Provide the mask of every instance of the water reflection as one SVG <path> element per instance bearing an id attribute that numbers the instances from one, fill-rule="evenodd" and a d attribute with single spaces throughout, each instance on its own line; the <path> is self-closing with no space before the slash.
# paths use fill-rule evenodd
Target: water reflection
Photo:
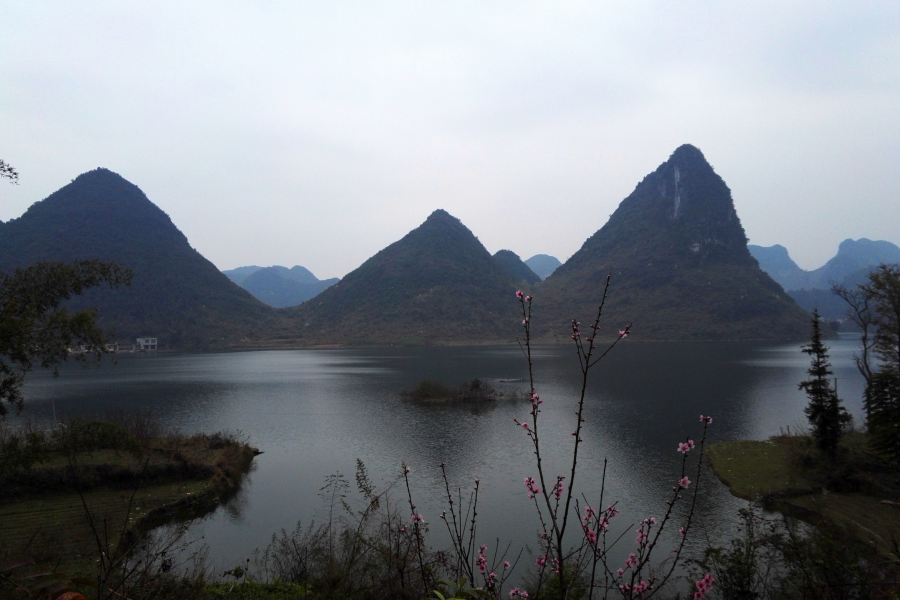
<path id="1" fill-rule="evenodd" d="M 455 384 L 473 378 L 498 379 L 527 378 L 527 367 L 517 347 L 304 350 L 195 355 L 127 356 L 99 369 L 65 368 L 58 379 L 37 373 L 26 384 L 27 415 L 49 418 L 54 403 L 58 414 L 98 414 L 110 409 L 150 410 L 164 425 L 186 431 L 240 430 L 264 451 L 239 495 L 224 509 L 192 525 L 192 535 L 206 537 L 216 567 L 231 567 L 267 544 L 273 532 L 316 518 L 318 491 L 326 475 L 341 472 L 352 478 L 356 458 L 363 458 L 375 482 L 392 481 L 404 461 L 412 467 L 417 503 L 434 524 L 432 544 L 446 546 L 436 518 L 443 506 L 439 462 L 445 462 L 452 484 L 466 490 L 477 476 L 482 482 L 480 529 L 486 544 L 498 536 L 517 545 L 533 544 L 535 523 L 521 480 L 536 473 L 530 443 L 511 419 L 528 415 L 529 403 L 497 402 L 483 408 L 467 404 L 426 405 L 400 402 L 397 393 L 427 378 Z M 591 379 L 586 408 L 586 423 L 577 488 L 593 501 L 599 494 L 604 458 L 609 460 L 606 497 L 618 500 L 621 511 L 618 528 L 665 510 L 664 502 L 678 472 L 677 444 L 686 435 L 699 436 L 699 413 L 715 415 L 710 441 L 767 437 L 803 421 L 804 395 L 796 388 L 809 363 L 797 345 L 722 343 L 624 343 L 603 362 Z M 536 347 L 535 372 L 542 399 L 546 473 L 567 472 L 580 372 L 572 347 Z M 715 535 L 744 506 L 707 472 L 698 519 Z M 853 339 L 832 342 L 835 373 L 850 412 L 860 419 L 862 382 L 852 362 Z M 505 388 L 525 387 L 524 382 L 499 384 Z"/>

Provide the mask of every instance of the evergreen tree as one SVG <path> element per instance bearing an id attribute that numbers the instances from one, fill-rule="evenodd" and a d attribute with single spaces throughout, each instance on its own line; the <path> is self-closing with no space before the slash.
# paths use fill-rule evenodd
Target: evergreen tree
<path id="1" fill-rule="evenodd" d="M 812 334 L 810 343 L 801 348 L 803 352 L 811 356 L 811 363 L 808 373 L 810 378 L 799 383 L 799 388 L 805 391 L 810 399 L 805 411 L 812 429 L 812 433 L 818 447 L 833 460 L 836 455 L 838 445 L 843 429 L 850 421 L 851 417 L 842 406 L 836 391 L 827 377 L 833 374 L 829 360 L 828 347 L 822 342 L 820 326 L 821 322 L 817 310 L 814 310 L 812 321 Z"/>

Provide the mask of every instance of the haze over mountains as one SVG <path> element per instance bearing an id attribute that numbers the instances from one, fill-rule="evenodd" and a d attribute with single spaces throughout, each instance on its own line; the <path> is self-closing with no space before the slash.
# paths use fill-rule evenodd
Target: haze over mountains
<path id="1" fill-rule="evenodd" d="M 900 263 L 900 247 L 886 241 L 874 241 L 862 238 L 858 240 L 847 239 L 840 244 L 836 255 L 820 268 L 810 271 L 803 270 L 791 259 L 786 248 L 780 245 L 766 247 L 751 245 L 747 247 L 757 260 L 761 268 L 768 273 L 808 312 L 816 308 L 824 318 L 842 318 L 847 307 L 844 302 L 832 294 L 830 290 L 832 283 L 842 284 L 851 287 L 864 283 L 870 270 L 882 263 L 893 264 Z"/>
<path id="2" fill-rule="evenodd" d="M 681 146 L 660 167 L 643 179 L 607 222 L 561 267 L 553 257 L 538 255 L 524 261 L 507 249 L 491 255 L 465 225 L 444 210 L 435 210 L 420 226 L 373 256 L 341 280 L 320 281 L 304 267 L 242 267 L 223 274 L 197 252 L 166 215 L 135 186 L 104 168 L 83 174 L 9 223 L 0 225 L 0 270 L 6 271 L 41 260 L 105 259 L 119 262 L 135 270 L 133 287 L 123 291 L 95 290 L 75 302 L 79 305 L 97 305 L 101 324 L 123 341 L 144 335 L 157 336 L 163 349 L 186 349 L 294 346 L 325 344 L 415 344 L 512 343 L 521 332 L 515 289 L 534 292 L 535 331 L 541 341 L 567 341 L 570 319 L 590 320 L 600 299 L 607 271 L 614 276 L 602 332 L 611 335 L 632 321 L 634 339 L 804 339 L 808 333 L 808 316 L 759 266 L 751 255 L 727 187 L 694 146 Z M 248 289 L 274 307 L 302 302 L 302 293 L 311 293 L 308 300 L 292 308 L 274 309 L 248 293 Z"/>
<path id="3" fill-rule="evenodd" d="M 338 278 L 320 280 L 310 271 L 304 267 L 297 265 L 289 269 L 282 266 L 277 265 L 269 267 L 247 266 L 225 271 L 223 273 L 258 299 L 273 307 L 280 308 L 295 306 L 313 298 L 325 289 L 338 282 Z"/>
<path id="4" fill-rule="evenodd" d="M 543 280 L 550 276 L 562 263 L 555 257 L 544 254 L 538 254 L 524 261 L 527 266 Z"/>

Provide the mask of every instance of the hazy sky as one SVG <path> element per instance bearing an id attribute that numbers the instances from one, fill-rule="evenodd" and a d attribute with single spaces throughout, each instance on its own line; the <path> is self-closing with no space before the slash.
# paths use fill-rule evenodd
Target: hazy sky
<path id="1" fill-rule="evenodd" d="M 9 220 L 86 170 L 104 165 L 137 185 L 168 214 L 198 250 L 222 269 L 249 264 L 305 265 L 320 277 L 342 276 L 442 207 L 461 219 L 492 252 L 506 247 L 524 257 L 546 252 L 566 260 L 636 186 L 682 142 L 697 145 L 729 186 L 751 244 L 784 244 L 803 268 L 819 267 L 846 237 L 884 239 L 900 244 L 900 5 L 896 2 L 721 2 L 692 0 L 595 2 L 300 2 L 252 1 L 130 2 L 7 0 L 0 9 L 0 157 L 20 169 L 21 184 L 0 186 L 0 220 Z"/>

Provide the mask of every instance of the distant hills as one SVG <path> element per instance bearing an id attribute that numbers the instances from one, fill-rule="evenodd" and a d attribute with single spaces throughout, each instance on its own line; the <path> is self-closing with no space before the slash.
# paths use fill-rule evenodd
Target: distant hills
<path id="1" fill-rule="evenodd" d="M 808 315 L 762 270 L 747 249 L 747 241 L 728 188 L 695 146 L 679 146 L 667 161 L 643 179 L 606 222 L 579 250 L 540 285 L 535 294 L 536 327 L 540 324 L 542 333 L 560 340 L 569 334 L 563 328 L 574 317 L 586 323 L 595 316 L 607 273 L 612 273 L 612 288 L 603 319 L 603 331 L 607 335 L 633 321 L 634 338 L 683 340 L 724 339 L 802 339 L 808 335 Z"/>
<path id="2" fill-rule="evenodd" d="M 276 265 L 269 267 L 247 266 L 225 271 L 223 273 L 258 299 L 273 307 L 280 308 L 295 306 L 313 298 L 325 289 L 338 282 L 338 278 L 320 280 L 307 269 L 298 265 L 289 269 L 285 267 Z"/>
<path id="3" fill-rule="evenodd" d="M 385 344 L 418 344 L 508 342 L 516 339 L 514 291 L 520 285 L 508 267 L 511 257 L 504 255 L 498 260 L 489 253 L 467 227 L 444 210 L 436 210 L 418 227 L 396 242 L 385 248 L 312 300 L 298 307 L 285 310 L 296 326 L 288 334 L 306 343 Z"/>
<path id="4" fill-rule="evenodd" d="M 786 248 L 780 245 L 768 247 L 749 245 L 748 249 L 762 268 L 776 281 L 807 311 L 817 308 L 824 318 L 842 318 L 847 307 L 844 302 L 830 292 L 832 282 L 852 287 L 865 282 L 868 272 L 881 263 L 900 264 L 900 247 L 886 241 L 874 241 L 863 238 L 858 240 L 847 239 L 841 242 L 836 255 L 821 267 L 812 271 L 803 270 L 791 259 Z"/>
<path id="5" fill-rule="evenodd" d="M 0 270 L 7 272 L 40 261 L 68 261 L 94 258 L 118 262 L 132 269 L 134 274 L 131 287 L 117 290 L 95 289 L 75 301 L 75 306 L 98 306 L 100 325 L 126 343 L 132 343 L 137 336 L 158 336 L 162 348 L 203 349 L 232 347 L 245 339 L 268 335 L 280 318 L 276 312 L 233 283 L 192 247 L 166 214 L 151 202 L 139 188 L 109 170 L 98 169 L 81 175 L 0 228 Z"/>
<path id="6" fill-rule="evenodd" d="M 550 276 L 562 263 L 555 257 L 544 254 L 538 254 L 524 261 L 527 266 L 543 280 Z"/>

